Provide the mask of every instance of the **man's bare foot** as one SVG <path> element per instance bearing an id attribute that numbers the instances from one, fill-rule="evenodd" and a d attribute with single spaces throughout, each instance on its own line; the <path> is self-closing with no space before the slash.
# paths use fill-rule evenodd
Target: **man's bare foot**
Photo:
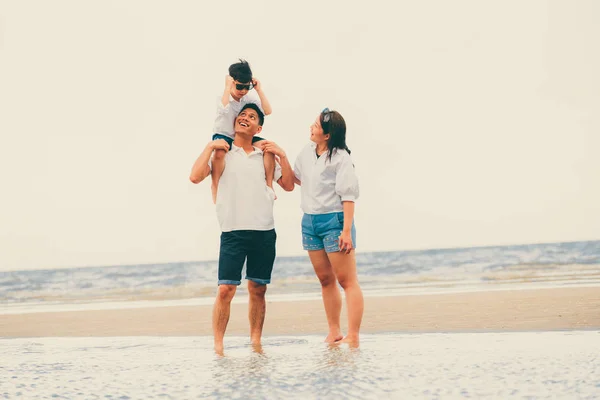
<path id="1" fill-rule="evenodd" d="M 215 341 L 214 347 L 215 353 L 220 356 L 223 357 L 224 355 L 224 350 L 223 343 L 216 343 Z"/>
<path id="2" fill-rule="evenodd" d="M 262 346 L 263 345 L 259 342 L 257 343 L 252 343 L 252 349 L 255 353 L 263 355 L 264 353 Z"/>
<path id="3" fill-rule="evenodd" d="M 343 335 L 340 333 L 333 334 L 331 333 L 326 337 L 325 342 L 328 343 L 335 343 L 340 341 L 343 339 Z"/>

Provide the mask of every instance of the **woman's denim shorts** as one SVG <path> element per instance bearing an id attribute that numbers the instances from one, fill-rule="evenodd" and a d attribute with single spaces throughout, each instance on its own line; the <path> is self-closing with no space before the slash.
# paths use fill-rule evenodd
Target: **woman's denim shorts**
<path id="1" fill-rule="evenodd" d="M 319 250 L 324 249 L 328 253 L 336 252 L 340 251 L 339 246 L 339 237 L 342 233 L 344 221 L 344 216 L 343 212 L 336 212 L 324 214 L 304 214 L 302 220 L 302 238 L 304 250 Z M 351 231 L 351 235 L 354 249 L 356 247 L 356 229 L 353 221 Z"/>

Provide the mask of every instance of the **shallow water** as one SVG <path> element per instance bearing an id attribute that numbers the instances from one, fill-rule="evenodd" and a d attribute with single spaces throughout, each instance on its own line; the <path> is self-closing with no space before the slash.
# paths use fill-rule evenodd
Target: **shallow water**
<path id="1" fill-rule="evenodd" d="M 74 398 L 97 399 L 169 398 L 297 399 L 317 398 L 348 399 L 491 397 L 496 398 L 600 398 L 600 331 L 566 332 L 462 333 L 442 334 L 364 334 L 359 349 L 351 349 L 346 345 L 327 347 L 320 336 L 281 336 L 264 338 L 262 353 L 256 352 L 245 337 L 226 336 L 224 357 L 217 357 L 212 350 L 212 337 L 140 337 L 0 339 L 0 398 Z"/>

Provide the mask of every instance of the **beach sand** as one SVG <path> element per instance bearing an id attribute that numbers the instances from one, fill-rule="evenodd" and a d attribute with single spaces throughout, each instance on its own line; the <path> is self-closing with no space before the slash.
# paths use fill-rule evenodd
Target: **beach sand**
<path id="1" fill-rule="evenodd" d="M 581 287 L 522 290 L 512 290 L 384 297 L 366 297 L 362 333 L 403 332 L 511 331 L 536 330 L 559 330 L 600 329 L 600 287 Z M 212 306 L 170 306 L 129 309 L 34 313 L 9 315 L 0 315 L 0 337 L 131 336 L 179 336 L 212 335 L 211 316 Z M 262 335 L 326 334 L 327 327 L 321 300 L 281 302 L 269 302 L 267 292 L 267 315 Z M 227 335 L 247 335 L 249 330 L 247 311 L 249 305 L 233 300 Z M 346 327 L 345 308 L 342 312 L 342 326 Z"/>

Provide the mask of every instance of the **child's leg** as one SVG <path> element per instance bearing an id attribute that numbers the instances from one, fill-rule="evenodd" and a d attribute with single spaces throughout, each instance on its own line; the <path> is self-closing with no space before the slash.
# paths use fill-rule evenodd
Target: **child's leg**
<path id="1" fill-rule="evenodd" d="M 266 184 L 274 191 L 273 183 L 275 168 L 275 158 L 274 154 L 270 153 L 265 153 L 263 157 L 264 164 L 266 176 Z M 275 194 L 275 199 L 277 199 L 277 197 Z"/>
<path id="2" fill-rule="evenodd" d="M 224 159 L 225 157 L 225 150 L 215 150 L 213 154 L 212 161 L 212 170 L 211 175 L 212 181 L 211 188 L 213 203 L 217 204 L 216 203 L 216 199 L 219 181 L 221 176 L 224 169 L 225 163 Z"/>
<path id="3" fill-rule="evenodd" d="M 274 177 L 275 167 L 275 158 L 274 154 L 268 152 L 263 154 L 263 158 L 266 176 L 266 183 L 268 187 L 270 187 L 275 195 L 275 199 L 278 199 L 274 191 L 273 181 Z M 262 151 L 264 144 L 265 140 L 261 138 L 259 140 L 253 142 L 253 146 L 260 148 Z"/>

